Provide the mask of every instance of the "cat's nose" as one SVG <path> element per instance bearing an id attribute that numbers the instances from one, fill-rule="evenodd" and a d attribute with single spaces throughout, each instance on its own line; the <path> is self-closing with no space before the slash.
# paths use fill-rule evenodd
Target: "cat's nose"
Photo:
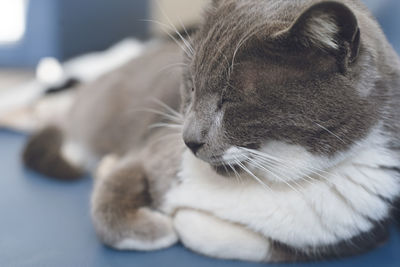
<path id="1" fill-rule="evenodd" d="M 189 141 L 185 141 L 186 146 L 195 154 L 197 153 L 200 148 L 205 144 L 203 143 L 201 143 Z"/>

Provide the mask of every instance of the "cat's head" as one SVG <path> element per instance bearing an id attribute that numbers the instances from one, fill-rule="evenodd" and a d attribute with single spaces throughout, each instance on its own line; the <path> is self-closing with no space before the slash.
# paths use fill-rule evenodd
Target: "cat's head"
<path id="1" fill-rule="evenodd" d="M 377 115 L 376 104 L 369 100 L 368 93 L 371 89 L 361 81 L 369 75 L 363 66 L 372 57 L 363 45 L 359 24 L 351 9 L 340 3 L 327 1 L 305 6 L 298 1 L 230 0 L 216 0 L 206 14 L 204 24 L 192 39 L 187 59 L 188 66 L 184 74 L 184 84 L 182 89 L 184 122 L 183 139 L 196 157 L 208 163 L 219 173 L 231 174 L 238 170 L 276 181 L 290 181 L 329 167 L 345 155 L 358 142 L 367 136 L 375 124 Z"/>

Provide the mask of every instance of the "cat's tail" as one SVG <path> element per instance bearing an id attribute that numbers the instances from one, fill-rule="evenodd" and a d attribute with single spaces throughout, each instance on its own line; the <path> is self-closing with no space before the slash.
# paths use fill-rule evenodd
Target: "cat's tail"
<path id="1" fill-rule="evenodd" d="M 48 126 L 30 137 L 24 149 L 22 156 L 25 165 L 33 170 L 50 177 L 62 180 L 74 180 L 81 177 L 85 172 L 83 168 L 77 166 L 69 161 L 62 153 L 63 137 L 62 131 L 58 128 L 54 126 Z"/>

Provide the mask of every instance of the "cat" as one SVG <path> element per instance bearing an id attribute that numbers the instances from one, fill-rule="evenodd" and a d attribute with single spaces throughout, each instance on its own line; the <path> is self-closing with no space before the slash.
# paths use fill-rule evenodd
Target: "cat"
<path id="1" fill-rule="evenodd" d="M 93 223 L 100 240 L 114 248 L 124 250 L 152 250 L 166 248 L 180 241 L 189 249 L 207 256 L 224 259 L 266 262 L 286 262 L 320 260 L 355 255 L 369 250 L 385 242 L 394 204 L 400 194 L 399 160 L 400 138 L 400 66 L 398 57 L 388 42 L 375 19 L 359 0 L 213 0 L 204 14 L 204 20 L 195 34 L 175 43 L 159 43 L 152 46 L 144 55 L 93 83 L 80 88 L 73 106 L 60 125 L 51 125 L 31 137 L 23 154 L 26 165 L 45 174 L 65 179 L 75 179 L 88 170 L 94 170 L 95 181 L 91 202 Z"/>

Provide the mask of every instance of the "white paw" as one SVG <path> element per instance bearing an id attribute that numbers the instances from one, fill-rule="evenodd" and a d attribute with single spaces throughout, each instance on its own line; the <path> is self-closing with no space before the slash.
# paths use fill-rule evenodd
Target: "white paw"
<path id="1" fill-rule="evenodd" d="M 77 142 L 72 141 L 68 140 L 65 140 L 62 145 L 61 150 L 61 154 L 64 159 L 70 164 L 75 167 L 78 168 L 86 170 L 90 170 L 94 167 L 95 158 L 85 147 Z"/>
<path id="2" fill-rule="evenodd" d="M 183 244 L 187 247 L 199 253 L 213 257 L 224 259 L 251 261 L 262 261 L 267 259 L 270 247 L 269 241 L 261 235 L 251 231 L 242 226 L 225 221 L 208 214 L 193 210 L 179 210 L 174 218 L 174 226 Z"/>
<path id="3" fill-rule="evenodd" d="M 130 250 L 147 251 L 163 249 L 167 248 L 177 243 L 178 239 L 177 235 L 173 227 L 172 219 L 169 217 L 159 212 L 145 208 L 141 208 L 138 212 L 137 216 L 143 219 L 138 225 L 145 227 L 154 227 L 152 233 L 155 237 L 149 237 L 145 239 L 141 238 L 125 238 L 115 244 L 113 247 L 120 250 Z M 140 231 L 140 229 L 136 229 L 136 230 Z"/>
<path id="4" fill-rule="evenodd" d="M 116 244 L 114 248 L 121 250 L 130 250 L 145 251 L 149 251 L 163 249 L 167 248 L 171 246 L 176 243 L 178 239 L 175 233 L 170 233 L 169 235 L 165 236 L 164 237 L 153 241 L 143 240 L 143 241 L 135 239 L 124 239 Z"/>
<path id="5" fill-rule="evenodd" d="M 103 157 L 102 159 L 99 163 L 97 169 L 95 173 L 95 177 L 98 178 L 103 178 L 109 175 L 112 171 L 116 165 L 119 159 L 120 158 L 116 155 L 114 154 L 110 154 L 108 155 Z"/>

